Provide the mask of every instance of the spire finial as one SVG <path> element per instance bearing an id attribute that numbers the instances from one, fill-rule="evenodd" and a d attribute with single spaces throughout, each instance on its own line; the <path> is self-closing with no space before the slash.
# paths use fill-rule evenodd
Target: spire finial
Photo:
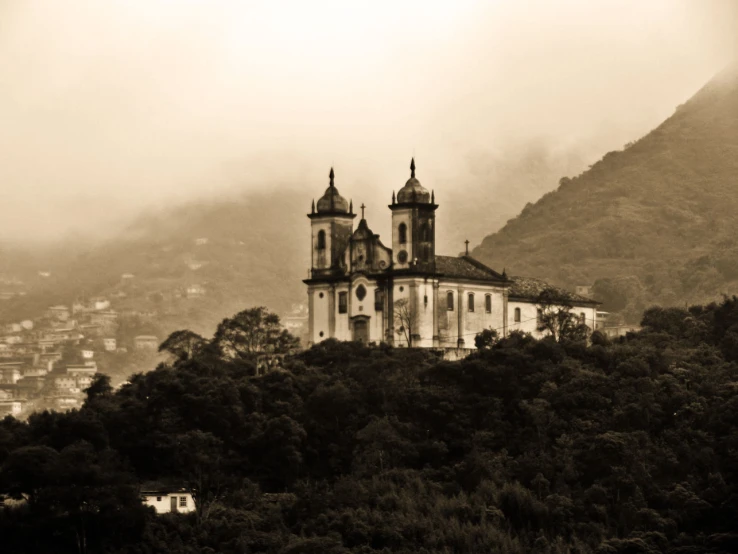
<path id="1" fill-rule="evenodd" d="M 312 203 L 312 211 L 311 213 L 315 214 L 315 201 L 313 198 Z"/>
<path id="2" fill-rule="evenodd" d="M 414 156 L 411 160 L 410 168 L 411 170 L 411 178 L 414 178 L 415 176 L 415 167 Z"/>
<path id="3" fill-rule="evenodd" d="M 506 281 L 507 277 L 506 270 L 507 269 L 503 268 L 502 276 Z"/>
<path id="4" fill-rule="evenodd" d="M 360 207 L 362 212 L 361 217 L 362 221 L 363 220 L 365 216 L 364 217 L 365 206 L 362 202 L 362 205 Z"/>
<path id="5" fill-rule="evenodd" d="M 469 245 L 470 241 L 468 240 L 469 239 L 465 240 L 466 252 L 467 257 L 469 254 Z"/>
<path id="6" fill-rule="evenodd" d="M 350 201 L 349 210 L 349 214 L 353 214 L 353 207 L 352 198 Z"/>
<path id="7" fill-rule="evenodd" d="M 393 191 L 392 196 L 392 204 L 394 205 L 396 202 L 395 191 Z"/>
<path id="8" fill-rule="evenodd" d="M 331 167 L 329 175 L 330 182 L 330 186 L 333 187 L 334 185 L 334 172 L 333 167 Z"/>
<path id="9" fill-rule="evenodd" d="M 432 190 L 431 199 L 431 204 L 435 204 L 434 190 Z"/>

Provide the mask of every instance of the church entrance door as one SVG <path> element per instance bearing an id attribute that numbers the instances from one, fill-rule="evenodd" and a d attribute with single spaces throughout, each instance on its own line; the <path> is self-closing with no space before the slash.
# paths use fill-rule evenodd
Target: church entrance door
<path id="1" fill-rule="evenodd" d="M 365 343 L 369 343 L 369 336 L 368 319 L 358 319 L 353 322 L 353 340 Z"/>

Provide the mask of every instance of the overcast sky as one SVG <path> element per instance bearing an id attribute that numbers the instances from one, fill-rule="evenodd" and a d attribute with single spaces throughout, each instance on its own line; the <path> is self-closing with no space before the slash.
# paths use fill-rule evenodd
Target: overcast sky
<path id="1" fill-rule="evenodd" d="M 62 2 L 0 0 L 0 237 L 53 236 L 126 217 L 143 207 L 261 187 L 292 186 L 319 197 L 326 185 L 328 169 L 334 163 L 340 192 L 370 206 L 366 216 L 387 221 L 385 205 L 408 177 L 409 158 L 415 153 L 421 183 L 435 190 L 439 202 L 480 191 L 492 197 L 501 186 L 496 163 L 525 174 L 531 149 L 542 149 L 564 167 L 584 165 L 648 132 L 730 61 L 735 52 L 736 0 L 590 0 L 306 1 L 66 0 Z M 507 186 L 525 188 L 530 180 L 523 175 Z"/>

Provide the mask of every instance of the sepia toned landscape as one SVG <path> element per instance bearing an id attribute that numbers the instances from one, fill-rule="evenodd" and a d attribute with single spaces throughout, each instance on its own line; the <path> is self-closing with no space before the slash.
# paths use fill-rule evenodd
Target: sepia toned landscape
<path id="1" fill-rule="evenodd" d="M 555 554 L 722 553 L 738 552 L 738 414 L 735 382 L 738 342 L 738 7 L 733 0 L 417 2 L 70 2 L 57 4 L 0 2 L 0 445 L 0 541 L 7 552 L 143 554 L 164 553 L 535 552 Z"/>

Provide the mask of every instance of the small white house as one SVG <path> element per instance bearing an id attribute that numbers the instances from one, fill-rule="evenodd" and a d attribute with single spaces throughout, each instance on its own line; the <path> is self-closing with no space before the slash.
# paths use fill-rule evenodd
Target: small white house
<path id="1" fill-rule="evenodd" d="M 195 503 L 191 493 L 184 489 L 176 491 L 168 490 L 142 490 L 141 494 L 143 503 L 154 508 L 157 514 L 172 513 L 187 513 L 195 511 Z"/>

